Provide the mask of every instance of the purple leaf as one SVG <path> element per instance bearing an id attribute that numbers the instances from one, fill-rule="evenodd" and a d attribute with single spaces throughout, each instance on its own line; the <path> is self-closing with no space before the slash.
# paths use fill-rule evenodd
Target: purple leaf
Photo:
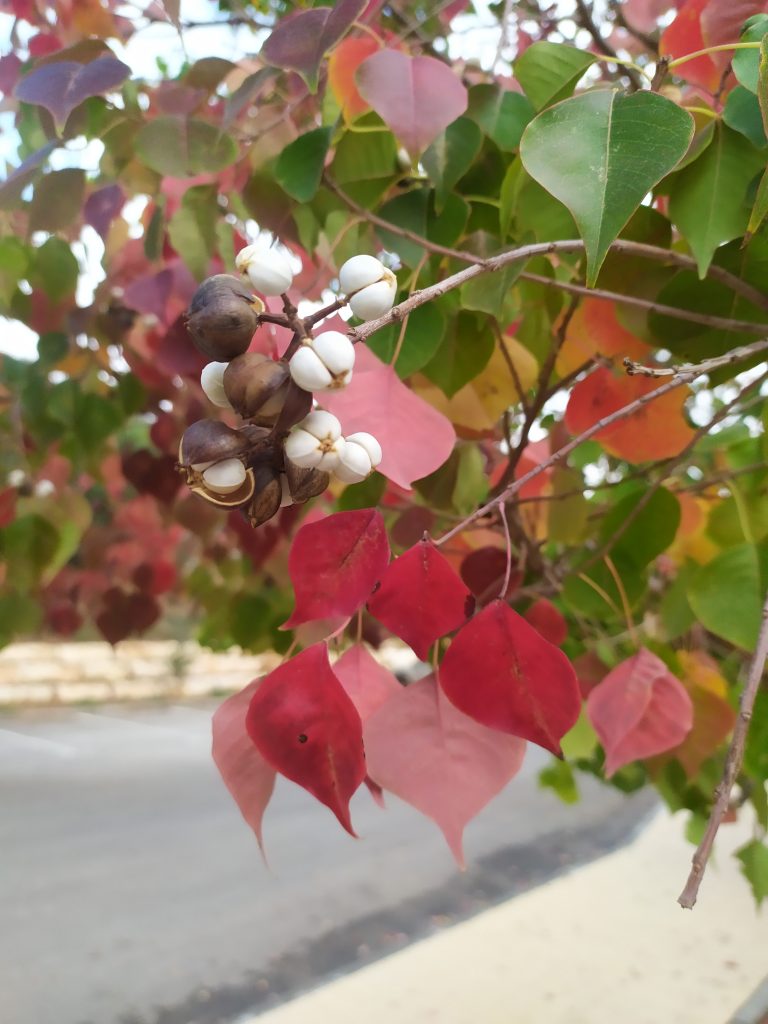
<path id="1" fill-rule="evenodd" d="M 324 54 L 338 42 L 366 7 L 366 0 L 342 0 L 333 7 L 322 7 L 297 12 L 282 18 L 262 47 L 261 56 L 271 65 L 296 71 L 306 80 L 313 92 L 316 87 L 318 70 Z"/>
<path id="2" fill-rule="evenodd" d="M 85 100 L 108 91 L 121 84 L 130 74 L 130 68 L 116 58 L 105 56 L 86 64 L 69 61 L 64 61 L 38 67 L 23 78 L 16 87 L 15 94 L 18 99 L 45 107 L 53 116 L 58 124 L 64 124 L 72 110 Z"/>
<path id="3" fill-rule="evenodd" d="M 448 66 L 435 58 L 419 56 L 411 57 L 393 49 L 384 49 L 367 58 L 358 69 L 356 79 L 359 91 L 368 104 L 376 111 L 411 154 L 421 153 L 452 122 L 466 111 L 468 100 L 466 88 Z"/>
<path id="4" fill-rule="evenodd" d="M 111 223 L 120 212 L 125 202 L 125 197 L 122 189 L 117 183 L 98 189 L 88 197 L 84 206 L 84 219 L 87 224 L 94 228 L 101 237 L 105 239 Z"/>

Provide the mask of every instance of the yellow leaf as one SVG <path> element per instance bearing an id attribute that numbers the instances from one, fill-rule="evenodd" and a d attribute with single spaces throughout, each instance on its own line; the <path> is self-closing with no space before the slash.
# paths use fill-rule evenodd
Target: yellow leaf
<path id="1" fill-rule="evenodd" d="M 679 650 L 676 655 L 682 670 L 683 682 L 689 686 L 695 686 L 722 698 L 726 698 L 728 691 L 728 684 L 719 671 L 715 662 L 703 651 L 693 651 Z"/>

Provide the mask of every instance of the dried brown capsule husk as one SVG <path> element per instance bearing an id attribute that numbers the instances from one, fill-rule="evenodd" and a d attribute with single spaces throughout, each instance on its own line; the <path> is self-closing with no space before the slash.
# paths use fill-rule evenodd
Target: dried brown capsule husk
<path id="1" fill-rule="evenodd" d="M 276 421 L 282 409 L 288 389 L 289 373 L 287 364 L 269 359 L 261 354 L 246 352 L 230 362 L 223 376 L 224 390 L 233 408 L 245 419 L 253 419 L 257 424 L 269 426 Z"/>
<path id="2" fill-rule="evenodd" d="M 244 458 L 249 448 L 249 438 L 242 433 L 218 421 L 204 419 L 194 423 L 185 430 L 179 443 L 178 460 L 180 466 L 187 469 L 194 466 L 205 466 L 231 458 Z"/>
<path id="3" fill-rule="evenodd" d="M 270 464 L 261 464 L 254 467 L 253 472 L 255 484 L 252 501 L 246 510 L 246 514 L 252 526 L 257 527 L 273 518 L 280 508 L 282 495 L 282 488 L 280 480 L 280 474 Z"/>
<path id="4" fill-rule="evenodd" d="M 276 432 L 287 431 L 292 427 L 303 420 L 312 411 L 313 399 L 312 394 L 298 387 L 293 380 L 289 380 L 281 411 L 275 423 Z"/>
<path id="5" fill-rule="evenodd" d="M 189 485 L 192 492 L 206 500 L 210 504 L 220 508 L 229 509 L 241 508 L 249 504 L 253 497 L 256 485 L 253 470 L 249 469 L 246 472 L 246 479 L 240 488 L 236 491 L 224 494 L 210 490 L 203 481 L 202 474 L 195 473 L 196 479 Z"/>
<path id="6" fill-rule="evenodd" d="M 330 474 L 316 468 L 303 468 L 296 465 L 286 458 L 285 463 L 285 472 L 291 497 L 295 503 L 302 503 L 324 492 L 330 484 Z"/>
<path id="7" fill-rule="evenodd" d="M 246 351 L 258 326 L 258 314 L 264 311 L 264 305 L 258 297 L 254 296 L 240 279 L 231 275 L 222 274 L 209 277 L 199 286 L 192 299 L 187 314 L 187 327 L 195 345 L 201 352 L 212 360 L 228 362 Z"/>

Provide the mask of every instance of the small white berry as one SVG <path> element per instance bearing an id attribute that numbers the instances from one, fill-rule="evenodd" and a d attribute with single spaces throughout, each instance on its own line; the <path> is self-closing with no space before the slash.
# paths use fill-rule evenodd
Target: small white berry
<path id="1" fill-rule="evenodd" d="M 288 291 L 293 281 L 293 273 L 286 257 L 275 248 L 265 252 L 253 244 L 239 251 L 235 260 L 236 268 L 246 275 L 254 288 L 266 296 L 276 296 Z"/>
<path id="2" fill-rule="evenodd" d="M 202 370 L 200 381 L 202 389 L 211 403 L 221 408 L 229 409 L 233 408 L 225 392 L 223 381 L 224 372 L 229 364 L 225 362 L 210 362 Z"/>
<path id="3" fill-rule="evenodd" d="M 351 311 L 361 320 L 368 321 L 384 315 L 392 308 L 397 294 L 397 282 L 394 274 L 390 271 L 385 269 L 383 279 L 366 287 L 350 297 L 349 304 Z"/>
<path id="4" fill-rule="evenodd" d="M 342 265 L 339 272 L 339 285 L 345 295 L 350 295 L 357 291 L 381 280 L 386 269 L 379 259 L 372 256 L 361 254 L 351 258 Z"/>
<path id="5" fill-rule="evenodd" d="M 9 487 L 16 488 L 21 488 L 25 483 L 27 478 L 24 470 L 17 468 L 10 471 L 7 476 L 7 483 Z"/>
<path id="6" fill-rule="evenodd" d="M 310 392 L 327 390 L 333 382 L 333 377 L 318 355 L 308 345 L 302 345 L 291 358 L 289 362 L 289 371 L 294 382 L 304 390 Z"/>
<path id="7" fill-rule="evenodd" d="M 336 331 L 326 331 L 313 338 L 308 338 L 290 360 L 289 367 L 294 382 L 303 389 L 309 391 L 318 391 L 343 388 L 350 382 L 355 359 L 354 347 L 346 335 Z"/>
<path id="8" fill-rule="evenodd" d="M 346 444 L 341 434 L 341 426 L 337 418 L 330 413 L 316 409 L 292 430 L 285 442 L 285 455 L 291 462 L 302 468 L 318 468 L 324 470 L 332 470 L 337 464 Z"/>
<path id="9" fill-rule="evenodd" d="M 376 468 L 382 460 L 383 455 L 381 447 L 377 439 L 369 433 L 365 432 L 357 432 L 347 436 L 345 440 L 349 443 L 357 444 L 365 450 L 369 457 L 372 467 Z"/>
<path id="10" fill-rule="evenodd" d="M 229 494 L 239 489 L 246 480 L 246 471 L 244 465 L 239 459 L 231 458 L 216 463 L 210 466 L 202 474 L 203 481 L 209 490 L 219 494 Z"/>
<path id="11" fill-rule="evenodd" d="M 342 481 L 348 484 L 360 482 L 365 479 L 372 472 L 373 466 L 367 451 L 362 445 L 347 441 L 341 454 L 337 465 L 334 470 L 335 475 Z"/>

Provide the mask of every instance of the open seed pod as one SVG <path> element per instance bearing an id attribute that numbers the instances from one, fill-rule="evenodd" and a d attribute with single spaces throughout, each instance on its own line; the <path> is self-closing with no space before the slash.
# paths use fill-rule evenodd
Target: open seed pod
<path id="1" fill-rule="evenodd" d="M 265 309 L 259 298 L 253 295 L 240 279 L 231 275 L 221 274 L 206 279 L 198 288 L 193 297 L 187 313 L 187 328 L 197 348 L 212 360 L 228 362 L 246 351 L 258 325 L 258 314 Z"/>
<path id="2" fill-rule="evenodd" d="M 300 388 L 294 381 L 290 380 L 287 385 L 283 406 L 275 425 L 276 432 L 288 430 L 305 418 L 312 411 L 313 399 L 312 394 Z"/>
<path id="3" fill-rule="evenodd" d="M 205 473 L 196 473 L 196 478 L 190 484 L 191 491 L 211 504 L 221 508 L 230 509 L 241 508 L 249 504 L 254 495 L 255 487 L 254 471 L 250 468 L 245 471 L 245 480 L 234 490 L 223 492 L 211 489 L 206 479 Z"/>
<path id="4" fill-rule="evenodd" d="M 258 424 L 268 426 L 274 423 L 281 412 L 285 399 L 289 377 L 287 364 L 269 359 L 260 353 L 246 352 L 230 362 L 224 374 L 223 382 L 226 394 L 233 408 L 245 419 L 252 419 Z"/>
<path id="5" fill-rule="evenodd" d="M 251 502 L 245 511 L 246 516 L 253 527 L 258 527 L 272 518 L 280 508 L 282 496 L 282 487 L 279 473 L 270 463 L 260 463 L 252 471 L 254 478 L 254 491 Z"/>
<path id="6" fill-rule="evenodd" d="M 241 432 L 217 421 L 204 419 L 191 424 L 183 434 L 179 445 L 178 458 L 179 465 L 185 470 L 202 471 L 214 463 L 233 458 L 244 458 L 249 448 L 249 438 Z"/>
<path id="7" fill-rule="evenodd" d="M 330 484 L 330 477 L 329 473 L 313 468 L 303 468 L 296 465 L 286 458 L 285 463 L 285 472 L 291 497 L 295 503 L 302 503 L 324 492 Z"/>

